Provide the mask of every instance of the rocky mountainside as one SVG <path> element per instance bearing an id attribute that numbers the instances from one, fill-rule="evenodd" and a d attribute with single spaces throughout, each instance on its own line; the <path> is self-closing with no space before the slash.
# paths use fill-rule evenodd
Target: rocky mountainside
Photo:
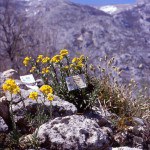
<path id="1" fill-rule="evenodd" d="M 36 91 L 31 89 L 28 89 L 25 83 L 20 81 L 21 80 L 16 79 L 18 75 L 16 71 L 11 69 L 11 70 L 4 71 L 0 77 L 0 84 L 7 85 L 9 80 L 13 80 L 13 87 L 15 87 L 14 84 L 19 86 L 20 91 L 17 95 L 13 93 L 13 95 L 9 93 L 12 88 L 6 92 L 2 97 L 0 95 L 0 149 L 7 149 L 11 148 L 16 149 L 28 149 L 55 150 L 122 150 L 149 150 L 149 132 L 148 123 L 146 118 L 148 118 L 148 111 L 146 116 L 141 118 L 132 114 L 130 116 L 118 115 L 106 109 L 106 104 L 104 109 L 100 103 L 100 101 L 96 101 L 96 105 L 93 105 L 92 108 L 87 110 L 80 113 L 79 112 L 77 105 L 75 105 L 68 99 L 63 100 L 57 96 L 53 95 L 53 100 L 49 101 L 48 97 L 47 97 L 42 89 L 45 86 L 42 80 L 36 80 L 37 85 L 39 86 L 39 90 Z M 30 96 L 34 93 L 38 93 L 37 98 Z M 122 105 L 114 105 L 116 106 L 121 110 Z M 129 111 L 125 110 L 126 114 Z M 9 81 L 9 86 L 11 83 Z M 80 103 L 82 100 L 80 98 Z M 11 78 L 16 80 L 9 79 Z M 113 100 L 117 101 L 116 99 Z"/>
<path id="2" fill-rule="evenodd" d="M 62 0 L 31 0 L 33 1 L 27 0 L 26 1 L 20 0 L 16 0 L 23 4 L 23 8 L 21 4 L 22 11 L 26 13 L 26 19 L 32 30 L 28 36 L 26 41 L 27 45 L 31 42 L 34 46 L 27 47 L 20 55 L 14 56 L 15 58 L 13 63 L 17 64 L 17 68 L 23 71 L 20 61 L 22 61 L 23 57 L 29 53 L 32 55 L 38 54 L 40 53 L 53 55 L 57 51 L 63 48 L 69 49 L 71 52 L 71 54 L 77 54 L 82 53 L 90 57 L 91 62 L 97 65 L 99 62 L 99 58 L 107 55 L 110 57 L 114 56 L 116 58 L 115 65 L 120 68 L 123 72 L 121 76 L 126 81 L 130 78 L 134 78 L 142 84 L 150 83 L 150 78 L 148 79 L 150 71 L 150 38 L 150 3 L 147 1 L 140 3 L 140 2 L 131 9 L 125 10 L 113 15 L 108 14 L 102 11 L 89 6 L 83 5 L 75 4 L 71 2 Z M 6 51 L 1 50 L 0 61 L 1 64 L 0 69 L 2 70 L 12 68 L 9 57 Z"/>

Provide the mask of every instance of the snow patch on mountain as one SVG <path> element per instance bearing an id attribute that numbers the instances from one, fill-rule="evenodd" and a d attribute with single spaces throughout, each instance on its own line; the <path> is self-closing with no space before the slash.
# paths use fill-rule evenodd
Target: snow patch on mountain
<path id="1" fill-rule="evenodd" d="M 111 14 L 115 13 L 118 9 L 116 6 L 108 5 L 106 6 L 104 6 L 100 7 L 100 10 L 105 12 Z"/>

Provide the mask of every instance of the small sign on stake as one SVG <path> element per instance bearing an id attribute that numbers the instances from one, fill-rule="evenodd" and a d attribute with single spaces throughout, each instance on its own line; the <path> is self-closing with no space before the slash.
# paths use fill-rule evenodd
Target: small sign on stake
<path id="1" fill-rule="evenodd" d="M 22 76 L 20 76 L 20 80 L 29 88 L 35 90 L 39 90 L 38 85 L 37 87 L 36 82 L 32 74 L 28 75 Z"/>
<path id="2" fill-rule="evenodd" d="M 35 83 L 35 80 L 32 74 L 28 75 L 20 76 L 21 81 L 27 84 Z"/>
<path id="3" fill-rule="evenodd" d="M 86 84 L 85 75 L 83 74 L 79 75 L 77 75 L 68 77 L 66 78 L 67 88 L 68 86 L 68 91 L 72 91 L 78 89 L 84 88 L 88 86 Z"/>

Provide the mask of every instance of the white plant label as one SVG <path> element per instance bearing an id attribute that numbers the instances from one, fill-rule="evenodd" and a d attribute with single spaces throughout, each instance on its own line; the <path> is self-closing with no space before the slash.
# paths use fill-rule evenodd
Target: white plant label
<path id="1" fill-rule="evenodd" d="M 33 90 L 38 91 L 39 91 L 39 87 L 36 85 L 28 85 L 26 84 L 27 87 Z"/>
<path id="2" fill-rule="evenodd" d="M 36 84 L 35 80 L 32 74 L 29 75 L 21 76 L 20 75 L 20 80 L 29 88 L 33 90 L 38 91 L 39 89 L 39 88 Z"/>
<path id="3" fill-rule="evenodd" d="M 35 82 L 35 80 L 32 74 L 28 75 L 22 76 L 20 76 L 21 81 L 26 84 L 36 83 Z"/>
<path id="4" fill-rule="evenodd" d="M 85 76 L 84 74 L 80 75 L 72 76 L 66 78 L 67 88 L 68 86 L 68 91 L 77 90 L 75 89 L 83 88 L 87 87 L 86 83 Z"/>

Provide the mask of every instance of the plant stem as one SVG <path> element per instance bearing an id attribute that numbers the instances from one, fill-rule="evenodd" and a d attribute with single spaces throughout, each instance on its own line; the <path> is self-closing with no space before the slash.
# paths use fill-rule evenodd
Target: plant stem
<path id="1" fill-rule="evenodd" d="M 52 119 L 52 101 L 50 101 L 50 119 Z"/>
<path id="2" fill-rule="evenodd" d="M 12 103 L 12 92 L 11 94 L 10 97 L 11 95 L 10 108 L 10 113 L 13 126 L 13 130 L 16 131 L 16 125 L 13 112 Z"/>

